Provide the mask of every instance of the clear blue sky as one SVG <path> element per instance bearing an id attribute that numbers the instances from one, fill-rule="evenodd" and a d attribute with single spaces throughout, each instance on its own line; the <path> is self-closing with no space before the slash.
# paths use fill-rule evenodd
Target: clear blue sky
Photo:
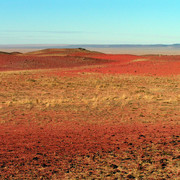
<path id="1" fill-rule="evenodd" d="M 175 43 L 180 43 L 180 0 L 0 0 L 0 44 L 147 44 L 164 43 L 168 44 Z"/>

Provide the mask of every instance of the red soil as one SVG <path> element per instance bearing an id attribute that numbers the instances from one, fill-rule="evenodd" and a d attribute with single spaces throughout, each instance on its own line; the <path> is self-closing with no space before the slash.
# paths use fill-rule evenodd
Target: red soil
<path id="1" fill-rule="evenodd" d="M 0 71 L 15 70 L 22 70 L 41 69 L 61 68 L 70 68 L 83 66 L 94 65 L 103 64 L 109 62 L 106 60 L 102 60 L 100 61 L 94 58 L 90 58 L 86 57 L 84 58 L 80 57 L 62 56 L 47 56 L 49 57 L 43 56 L 26 56 L 28 55 L 23 56 L 5 55 L 0 55 Z"/>
<path id="2" fill-rule="evenodd" d="M 93 68 L 78 70 L 78 72 L 96 72 L 100 73 L 117 74 L 132 74 L 136 75 L 140 74 L 149 75 L 158 75 L 163 76 L 172 75 L 176 75 L 180 74 L 180 56 L 160 56 L 162 57 L 156 56 L 144 56 L 146 57 L 127 55 L 103 55 L 101 56 L 96 56 L 96 58 L 100 59 L 104 59 L 115 60 L 112 62 L 110 62 L 104 67 Z"/>
<path id="3" fill-rule="evenodd" d="M 1 126 L 0 137 L 0 165 L 1 173 L 0 177 L 7 178 L 12 177 L 17 177 L 17 170 L 20 168 L 19 175 L 26 175 L 26 178 L 36 178 L 41 176 L 47 179 L 52 178 L 53 174 L 58 174 L 62 177 L 63 173 L 75 170 L 77 165 L 78 166 L 89 168 L 92 166 L 96 169 L 98 164 L 103 165 L 103 162 L 99 162 L 98 158 L 102 157 L 105 163 L 107 161 L 109 168 L 114 164 L 108 159 L 107 154 L 116 155 L 111 159 L 118 162 L 119 160 L 118 155 L 120 155 L 122 161 L 127 164 L 133 162 L 137 164 L 137 162 L 146 161 L 154 163 L 158 166 L 163 167 L 167 166 L 167 162 L 162 166 L 163 161 L 162 158 L 167 160 L 170 158 L 174 159 L 174 164 L 178 159 L 178 153 L 172 150 L 178 145 L 178 138 L 179 140 L 178 131 L 179 127 L 159 124 L 154 125 L 148 124 L 143 125 L 139 124 L 112 126 L 114 125 L 79 125 L 78 123 L 68 122 L 65 123 L 50 125 L 43 127 L 38 127 L 37 125 L 33 124 L 24 127 L 20 126 Z M 87 161 L 87 157 L 92 161 L 90 165 Z"/>

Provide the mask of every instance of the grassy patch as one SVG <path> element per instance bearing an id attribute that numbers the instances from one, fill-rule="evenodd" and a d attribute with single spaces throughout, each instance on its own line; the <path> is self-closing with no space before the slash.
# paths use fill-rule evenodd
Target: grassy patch
<path id="1" fill-rule="evenodd" d="M 8 122 L 8 113 L 12 115 L 11 110 L 15 111 L 19 109 L 29 112 L 35 117 L 34 112 L 53 111 L 57 113 L 57 117 L 59 117 L 58 112 L 69 112 L 69 114 L 74 113 L 75 117 L 80 120 L 90 119 L 95 122 L 106 120 L 110 122 L 129 122 L 136 121 L 143 122 L 168 121 L 171 117 L 177 124 L 177 117 L 179 116 L 180 92 L 180 76 L 172 77 L 157 77 L 139 76 L 117 75 L 104 75 L 85 73 L 75 77 L 65 77 L 53 75 L 53 76 L 35 74 L 36 71 L 30 72 L 2 73 L 0 75 L 0 82 L 1 86 L 0 91 L 0 111 Z M 40 123 L 47 123 L 45 121 Z"/>

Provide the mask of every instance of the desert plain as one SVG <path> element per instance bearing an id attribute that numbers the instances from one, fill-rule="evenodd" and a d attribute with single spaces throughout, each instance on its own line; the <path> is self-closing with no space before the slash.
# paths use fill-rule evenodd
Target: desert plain
<path id="1" fill-rule="evenodd" d="M 48 49 L 24 53 L 15 52 L 11 53 L 0 52 L 0 179 L 115 179 L 145 179 L 155 180 L 178 179 L 180 175 L 180 101 L 180 55 L 149 55 L 107 54 L 79 48 L 75 49 Z"/>

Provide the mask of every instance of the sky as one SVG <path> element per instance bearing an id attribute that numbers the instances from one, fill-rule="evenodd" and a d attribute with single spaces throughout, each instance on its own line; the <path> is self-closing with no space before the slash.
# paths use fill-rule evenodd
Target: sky
<path id="1" fill-rule="evenodd" d="M 167 44 L 180 43 L 180 0 L 0 0 L 0 44 Z"/>

